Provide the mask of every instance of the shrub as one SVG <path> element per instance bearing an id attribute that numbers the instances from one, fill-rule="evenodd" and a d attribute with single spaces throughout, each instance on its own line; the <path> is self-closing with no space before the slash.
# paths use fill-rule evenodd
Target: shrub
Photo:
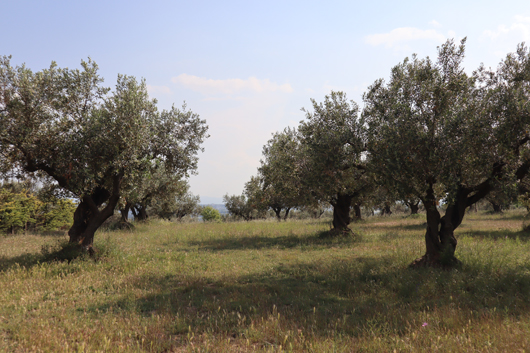
<path id="1" fill-rule="evenodd" d="M 206 222 L 220 222 L 221 220 L 221 216 L 218 210 L 210 206 L 205 206 L 201 212 L 202 219 Z"/>
<path id="2" fill-rule="evenodd" d="M 46 231 L 59 229 L 66 226 L 69 227 L 72 223 L 73 215 L 77 206 L 72 200 L 59 198 L 55 196 L 45 196 L 42 194 L 36 194 L 26 189 L 17 190 L 18 185 L 9 185 L 0 187 L 0 231 L 11 233 L 15 233 L 19 230 L 44 230 Z"/>

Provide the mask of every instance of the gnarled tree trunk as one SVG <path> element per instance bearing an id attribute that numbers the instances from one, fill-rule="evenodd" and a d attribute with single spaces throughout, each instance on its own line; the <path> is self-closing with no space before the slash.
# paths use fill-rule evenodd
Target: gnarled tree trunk
<path id="1" fill-rule="evenodd" d="M 406 203 L 410 210 L 411 211 L 410 215 L 418 214 L 419 210 L 419 201 L 415 202 L 411 201 L 406 201 Z"/>
<path id="2" fill-rule="evenodd" d="M 88 251 L 91 254 L 95 253 L 92 247 L 95 232 L 103 223 L 107 219 L 113 215 L 116 206 L 119 200 L 119 185 L 121 181 L 121 176 L 115 176 L 114 185 L 112 194 L 107 190 L 101 187 L 96 188 L 92 194 L 83 196 L 74 214 L 74 222 L 68 233 L 70 243 L 76 243 L 82 246 L 84 250 Z M 106 203 L 105 207 L 100 210 L 99 207 Z"/>
<path id="3" fill-rule="evenodd" d="M 348 225 L 349 225 L 351 221 L 350 216 L 350 210 L 353 197 L 350 195 L 339 193 L 338 192 L 336 200 L 331 201 L 331 205 L 333 206 L 333 230 L 340 232 L 349 231 Z"/>
<path id="4" fill-rule="evenodd" d="M 432 183 L 428 188 L 425 199 L 422 199 L 427 213 L 427 228 L 425 236 L 426 248 L 426 252 L 424 256 L 414 261 L 410 266 L 415 267 L 428 266 L 449 268 L 459 264 L 460 262 L 455 256 L 457 241 L 454 235 L 454 230 L 461 224 L 464 217 L 466 208 L 475 203 L 486 195 L 491 188 L 488 182 L 484 182 L 480 187 L 474 188 L 459 188 L 454 198 L 448 205 L 444 216 L 442 218 L 437 208 L 437 203 L 435 198 Z M 467 196 L 475 191 L 472 197 Z"/>

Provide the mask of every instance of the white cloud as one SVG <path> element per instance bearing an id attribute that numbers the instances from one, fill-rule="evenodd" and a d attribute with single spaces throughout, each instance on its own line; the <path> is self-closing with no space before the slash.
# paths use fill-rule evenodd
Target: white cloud
<path id="1" fill-rule="evenodd" d="M 501 38 L 510 37 L 516 37 L 520 41 L 530 41 L 530 17 L 515 16 L 513 21 L 511 25 L 507 26 L 503 24 L 498 26 L 496 30 L 487 30 L 483 32 L 484 36 L 485 36 L 492 40 L 496 40 Z"/>
<path id="2" fill-rule="evenodd" d="M 172 79 L 172 82 L 180 84 L 194 91 L 196 91 L 206 95 L 219 94 L 229 95 L 242 92 L 255 92 L 259 93 L 268 92 L 276 92 L 290 93 L 294 91 L 288 83 L 282 85 L 272 82 L 268 79 L 259 79 L 254 77 L 250 77 L 246 80 L 240 79 L 233 79 L 217 80 L 204 78 L 186 74 L 182 74 Z"/>
<path id="3" fill-rule="evenodd" d="M 387 33 L 369 35 L 365 37 L 365 41 L 369 44 L 375 46 L 383 44 L 387 47 L 396 47 L 405 42 L 424 39 L 433 40 L 439 42 L 443 42 L 446 40 L 446 36 L 433 29 L 424 30 L 411 27 L 403 27 L 401 28 L 397 28 Z"/>
<path id="4" fill-rule="evenodd" d="M 171 91 L 169 87 L 165 86 L 157 86 L 149 85 L 148 83 L 147 88 L 148 92 L 150 95 L 163 94 L 171 94 Z"/>

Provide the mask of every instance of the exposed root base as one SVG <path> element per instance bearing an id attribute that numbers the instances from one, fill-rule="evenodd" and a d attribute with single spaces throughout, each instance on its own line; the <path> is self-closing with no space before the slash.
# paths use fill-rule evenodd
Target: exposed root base
<path id="1" fill-rule="evenodd" d="M 97 250 L 92 246 L 83 246 L 76 243 L 66 243 L 58 249 L 49 253 L 45 254 L 45 261 L 57 261 L 62 262 L 66 261 L 69 262 L 73 260 L 82 256 L 87 255 L 91 258 L 96 259 Z"/>
<path id="2" fill-rule="evenodd" d="M 455 268 L 459 268 L 462 264 L 460 260 L 453 256 L 449 258 L 434 257 L 426 253 L 425 255 L 417 259 L 410 264 L 409 267 L 414 269 L 421 268 L 429 267 L 434 268 L 440 268 L 446 270 L 454 269 Z"/>
<path id="3" fill-rule="evenodd" d="M 117 224 L 116 228 L 122 230 L 131 230 L 135 228 L 135 226 L 133 224 L 126 221 L 122 221 Z"/>
<path id="4" fill-rule="evenodd" d="M 348 237 L 357 235 L 349 228 L 345 228 L 337 229 L 334 228 L 329 231 L 323 232 L 320 234 L 320 238 L 325 238 L 344 237 Z"/>

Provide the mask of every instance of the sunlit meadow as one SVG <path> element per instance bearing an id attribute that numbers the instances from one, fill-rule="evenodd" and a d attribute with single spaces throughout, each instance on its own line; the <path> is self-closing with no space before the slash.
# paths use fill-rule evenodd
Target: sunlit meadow
<path id="1" fill-rule="evenodd" d="M 372 217 L 352 225 L 355 235 L 347 238 L 330 239 L 322 236 L 330 227 L 329 221 L 259 221 L 235 223 L 173 223 L 158 221 L 137 225 L 133 231 L 97 232 L 98 259 L 81 258 L 68 262 L 49 261 L 50 255 L 68 238 L 63 235 L 26 235 L 0 236 L 0 351 L 15 352 L 152 352 L 406 352 L 410 351 L 447 352 L 530 352 L 530 234 L 522 231 L 525 212 L 516 210 L 499 215 L 471 212 L 457 231 L 457 257 L 464 263 L 461 268 L 450 271 L 435 269 L 411 270 L 408 265 L 423 254 L 424 216 Z"/>

